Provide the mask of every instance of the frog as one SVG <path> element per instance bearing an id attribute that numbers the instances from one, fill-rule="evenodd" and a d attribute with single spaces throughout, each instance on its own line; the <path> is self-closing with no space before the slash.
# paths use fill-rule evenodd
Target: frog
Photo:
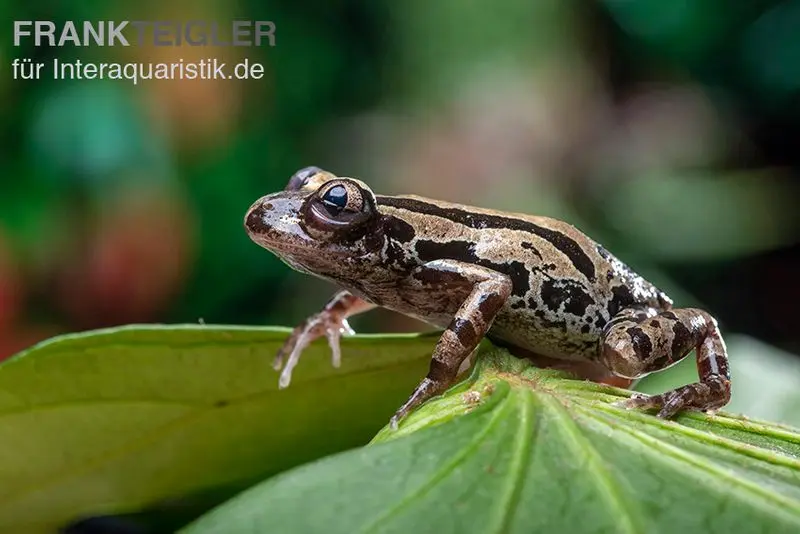
<path id="1" fill-rule="evenodd" d="M 302 353 L 316 339 L 327 338 L 333 367 L 341 366 L 341 337 L 354 334 L 347 319 L 380 306 L 443 330 L 432 351 L 428 372 L 390 419 L 392 429 L 417 407 L 450 389 L 484 338 L 538 365 L 568 371 L 582 379 L 627 387 L 646 375 L 667 369 L 695 351 L 698 381 L 653 396 L 634 392 L 620 403 L 623 408 L 657 412 L 656 416 L 669 420 L 684 410 L 714 411 L 728 404 L 731 394 L 731 375 L 726 346 L 715 318 L 703 309 L 674 307 L 670 297 L 571 224 L 554 218 L 493 210 L 410 195 L 378 195 L 361 179 L 339 176 L 312 165 L 294 173 L 283 190 L 261 197 L 245 212 L 244 226 L 249 238 L 295 270 L 333 283 L 339 289 L 323 308 L 294 328 L 272 362 L 280 374 L 278 388 L 287 388 Z"/>

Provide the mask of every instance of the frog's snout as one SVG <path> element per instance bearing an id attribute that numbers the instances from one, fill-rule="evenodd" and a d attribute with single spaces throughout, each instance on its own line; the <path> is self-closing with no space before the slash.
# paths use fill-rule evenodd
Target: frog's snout
<path id="1" fill-rule="evenodd" d="M 250 207 L 245 215 L 244 224 L 246 230 L 251 239 L 260 245 L 271 250 L 283 249 L 294 244 L 307 241 L 308 237 L 304 232 L 300 223 L 299 210 L 303 199 L 298 199 L 296 194 L 282 192 L 263 197 L 257 201 Z"/>
<path id="2" fill-rule="evenodd" d="M 258 201 L 250 207 L 245 216 L 244 224 L 247 231 L 252 235 L 264 235 L 272 228 L 267 222 L 271 216 L 269 214 L 274 208 L 273 204 L 262 199 Z"/>

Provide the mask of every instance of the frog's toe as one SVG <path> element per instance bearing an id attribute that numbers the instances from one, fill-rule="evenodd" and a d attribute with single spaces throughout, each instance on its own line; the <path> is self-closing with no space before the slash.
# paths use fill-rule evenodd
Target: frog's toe
<path id="1" fill-rule="evenodd" d="M 272 362 L 272 367 L 277 371 L 282 369 L 284 360 L 287 355 L 291 354 L 297 344 L 299 338 L 306 329 L 306 323 L 295 328 L 278 351 Z"/>
<path id="2" fill-rule="evenodd" d="M 283 389 L 289 386 L 291 382 L 292 373 L 300 358 L 302 352 L 312 340 L 312 335 L 307 331 L 300 335 L 289 356 L 287 359 L 280 376 L 279 381 L 279 388 Z"/>
<path id="3" fill-rule="evenodd" d="M 338 368 L 341 366 L 341 353 L 340 342 L 341 332 L 337 329 L 333 328 L 328 330 L 326 335 L 331 352 L 331 362 L 333 367 Z"/>
<path id="4" fill-rule="evenodd" d="M 285 360 L 288 355 L 292 353 L 297 342 L 297 336 L 293 336 L 288 339 L 277 353 L 272 362 L 272 368 L 279 372 L 282 368 Z"/>
<path id="5" fill-rule="evenodd" d="M 280 349 L 274 358 L 272 364 L 273 369 L 277 371 L 279 371 L 283 365 L 284 353 L 283 349 Z"/>
<path id="6" fill-rule="evenodd" d="M 617 404 L 628 409 L 649 410 L 658 410 L 658 417 L 664 419 L 670 419 L 680 412 L 687 409 L 698 409 L 698 391 L 702 385 L 695 384 L 691 384 L 657 395 L 648 395 L 636 393 L 629 398 Z"/>
<path id="7" fill-rule="evenodd" d="M 342 319 L 340 322 L 339 326 L 339 330 L 342 335 L 348 335 L 350 336 L 355 335 L 355 332 L 349 324 L 349 323 L 346 319 Z"/>
<path id="8" fill-rule="evenodd" d="M 390 419 L 389 426 L 392 431 L 396 431 L 397 430 L 399 426 L 399 422 L 402 418 L 396 414 Z"/>
<path id="9" fill-rule="evenodd" d="M 273 369 L 282 370 L 278 385 L 282 390 L 290 384 L 293 369 L 297 364 L 303 351 L 314 341 L 320 337 L 325 336 L 331 349 L 332 365 L 338 368 L 341 363 L 341 357 L 340 340 L 342 335 L 350 335 L 354 333 L 347 321 L 331 314 L 321 313 L 311 318 L 294 329 L 277 354 L 273 362 Z"/>
<path id="10" fill-rule="evenodd" d="M 341 365 L 341 352 L 340 343 L 342 335 L 354 335 L 355 333 L 348 323 L 346 319 L 342 319 L 342 320 L 330 323 L 326 325 L 326 337 L 331 350 L 332 366 L 338 369 Z"/>
<path id="11" fill-rule="evenodd" d="M 642 410 L 661 409 L 661 403 L 659 402 L 658 395 L 652 396 L 641 393 L 633 393 L 631 397 L 613 403 L 612 405 L 630 410 Z"/>
<path id="12" fill-rule="evenodd" d="M 664 399 L 660 410 L 658 414 L 659 418 L 669 419 L 673 417 L 681 411 L 686 410 L 695 410 L 699 409 L 703 410 L 709 408 L 703 403 L 704 395 L 709 388 L 704 384 L 696 383 L 683 386 L 663 394 Z"/>
<path id="13" fill-rule="evenodd" d="M 302 353 L 311 343 L 320 336 L 320 321 L 316 320 L 310 320 L 307 323 L 296 328 L 279 352 L 274 363 L 279 370 L 286 353 L 289 353 L 279 379 L 279 388 L 283 389 L 289 386 L 293 370 L 299 361 Z"/>

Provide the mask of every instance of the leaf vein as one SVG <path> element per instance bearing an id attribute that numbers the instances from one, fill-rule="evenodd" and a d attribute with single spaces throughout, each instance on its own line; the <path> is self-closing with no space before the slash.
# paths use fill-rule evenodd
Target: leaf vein
<path id="1" fill-rule="evenodd" d="M 540 425 L 540 417 L 535 417 L 531 422 L 533 393 L 531 390 L 524 389 L 518 391 L 514 396 L 516 401 L 519 405 L 518 431 L 513 443 L 514 451 L 511 464 L 509 465 L 505 495 L 501 500 L 501 516 L 496 528 L 487 530 L 502 533 L 507 532 L 516 511 L 525 481 L 527 470 L 523 468 L 525 460 L 529 458 L 531 446 L 539 435 Z"/>
<path id="2" fill-rule="evenodd" d="M 766 503 L 777 507 L 778 511 L 786 513 L 785 508 L 792 508 L 796 514 L 791 518 L 800 524 L 800 502 L 792 499 L 785 498 L 775 492 L 766 491 L 760 486 L 754 483 L 735 476 L 723 468 L 717 465 L 709 458 L 705 458 L 686 450 L 674 446 L 628 425 L 612 425 L 608 420 L 608 416 L 602 415 L 587 407 L 581 407 L 579 410 L 602 424 L 615 430 L 624 432 L 645 445 L 644 453 L 653 456 L 653 451 L 659 451 L 677 461 L 722 479 L 732 486 L 737 486 L 746 491 L 750 494 L 761 498 Z"/>
<path id="3" fill-rule="evenodd" d="M 385 522 L 398 513 L 404 508 L 411 504 L 413 500 L 426 493 L 434 487 L 436 483 L 442 480 L 456 469 L 469 455 L 472 452 L 479 447 L 499 421 L 507 409 L 509 403 L 505 403 L 503 407 L 494 412 L 482 431 L 477 435 L 448 463 L 431 475 L 426 482 L 408 494 L 400 501 L 387 510 L 370 524 L 363 529 L 364 532 L 377 531 L 379 525 Z"/>
<path id="4" fill-rule="evenodd" d="M 574 420 L 565 407 L 554 398 L 548 395 L 542 395 L 538 397 L 562 423 L 561 427 L 569 438 L 574 449 L 583 454 L 587 461 L 588 473 L 599 489 L 599 493 L 617 513 L 615 517 L 621 531 L 631 534 L 637 534 L 647 530 L 639 527 L 641 523 L 638 512 L 633 511 L 635 506 L 633 502 L 626 502 L 619 490 L 618 484 L 612 477 L 603 464 L 602 456 L 598 452 L 589 439 L 584 436 L 581 428 Z"/>

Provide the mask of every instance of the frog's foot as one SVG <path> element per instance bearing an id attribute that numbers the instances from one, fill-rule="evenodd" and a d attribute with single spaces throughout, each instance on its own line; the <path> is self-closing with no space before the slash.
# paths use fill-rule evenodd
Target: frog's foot
<path id="1" fill-rule="evenodd" d="M 396 412 L 390 420 L 390 426 L 391 430 L 397 430 L 400 421 L 404 419 L 411 411 L 432 397 L 437 395 L 447 389 L 447 383 L 435 380 L 425 377 L 417 387 L 410 397 Z"/>
<path id="2" fill-rule="evenodd" d="M 730 400 L 731 388 L 727 352 L 715 319 L 702 310 L 694 309 L 673 309 L 661 311 L 651 308 L 622 310 L 605 327 L 601 348 L 601 363 L 613 373 L 623 377 L 634 378 L 667 368 L 696 349 L 696 361 L 699 381 L 653 396 L 636 395 L 621 403 L 622 407 L 648 410 L 656 409 L 660 418 L 670 418 L 682 410 L 708 411 L 722 407 Z"/>
<path id="3" fill-rule="evenodd" d="M 290 336 L 278 352 L 273 362 L 273 367 L 277 370 L 283 369 L 280 376 L 279 385 L 281 389 L 288 387 L 291 381 L 292 371 L 297 364 L 303 351 L 314 341 L 323 336 L 327 338 L 332 353 L 332 365 L 338 368 L 341 363 L 340 339 L 343 334 L 350 335 L 354 333 L 343 314 L 326 310 L 313 316 L 294 329 Z"/>
<path id="4" fill-rule="evenodd" d="M 686 410 L 706 411 L 715 410 L 727 404 L 730 397 L 730 386 L 729 381 L 721 379 L 689 384 L 661 394 L 651 396 L 639 393 L 634 394 L 630 398 L 615 404 L 626 409 L 653 410 L 658 410 L 658 417 L 666 419 L 671 418 L 681 411 Z"/>

